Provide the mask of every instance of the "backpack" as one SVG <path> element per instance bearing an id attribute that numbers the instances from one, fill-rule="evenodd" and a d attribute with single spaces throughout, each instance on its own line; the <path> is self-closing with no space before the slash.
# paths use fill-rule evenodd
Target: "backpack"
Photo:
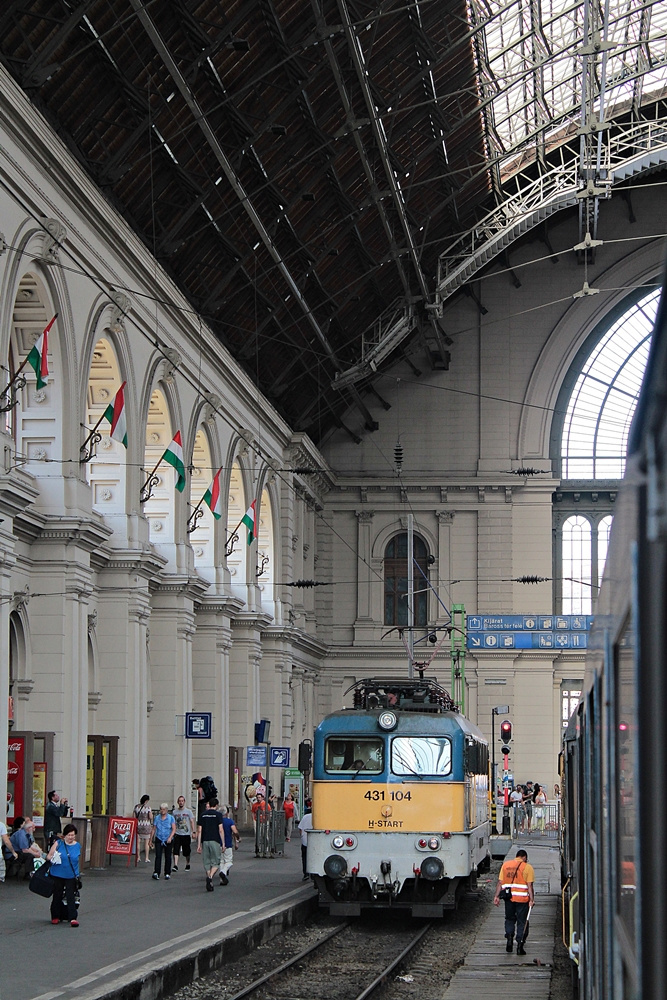
<path id="1" fill-rule="evenodd" d="M 200 787 L 202 790 L 204 801 L 208 803 L 212 798 L 217 797 L 218 790 L 211 776 L 209 775 L 200 779 Z"/>

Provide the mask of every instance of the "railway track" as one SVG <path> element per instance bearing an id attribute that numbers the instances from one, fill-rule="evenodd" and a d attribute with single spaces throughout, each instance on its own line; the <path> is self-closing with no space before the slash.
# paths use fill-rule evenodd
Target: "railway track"
<path id="1" fill-rule="evenodd" d="M 274 968 L 235 994 L 230 1000 L 244 1000 L 248 997 L 258 1000 L 274 1000 L 278 997 L 293 1000 L 300 998 L 331 1000 L 368 1000 L 401 965 L 416 947 L 430 928 L 432 923 L 422 924 L 417 930 L 413 924 L 406 930 L 390 930 L 384 925 L 374 928 L 362 928 L 357 923 L 340 925 L 289 960 Z"/>

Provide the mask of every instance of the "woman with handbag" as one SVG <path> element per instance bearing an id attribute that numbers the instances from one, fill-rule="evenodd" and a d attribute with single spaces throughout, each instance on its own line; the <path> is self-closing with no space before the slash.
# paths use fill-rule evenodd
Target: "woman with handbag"
<path id="1" fill-rule="evenodd" d="M 67 919 L 72 927 L 79 927 L 76 899 L 76 894 L 79 883 L 79 860 L 82 846 L 77 842 L 77 828 L 71 822 L 65 826 L 62 834 L 53 844 L 46 857 L 50 864 L 49 875 L 53 881 L 54 888 L 51 903 L 51 924 L 61 923 L 64 900 L 67 907 Z"/>

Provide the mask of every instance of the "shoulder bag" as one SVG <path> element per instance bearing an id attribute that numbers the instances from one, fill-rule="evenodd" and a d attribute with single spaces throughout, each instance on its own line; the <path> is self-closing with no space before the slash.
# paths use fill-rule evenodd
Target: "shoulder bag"
<path id="1" fill-rule="evenodd" d="M 506 901 L 512 901 L 512 892 L 510 887 L 505 887 L 500 891 L 499 895 L 499 899 Z M 514 871 L 512 875 L 513 882 L 521 866 L 525 862 L 521 861 L 517 866 Z"/>
<path id="2" fill-rule="evenodd" d="M 53 896 L 54 888 L 53 880 L 49 874 L 51 862 L 47 860 L 36 870 L 31 875 L 29 881 L 29 890 L 45 898 Z"/>

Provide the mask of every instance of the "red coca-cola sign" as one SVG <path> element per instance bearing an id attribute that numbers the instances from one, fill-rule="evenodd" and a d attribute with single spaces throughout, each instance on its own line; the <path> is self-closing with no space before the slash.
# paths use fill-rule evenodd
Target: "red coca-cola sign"
<path id="1" fill-rule="evenodd" d="M 12 796 L 8 803 L 7 818 L 11 823 L 15 816 L 24 814 L 24 790 L 23 786 L 24 770 L 25 740 L 21 737 L 9 737 L 8 742 L 8 752 L 11 759 L 8 760 L 7 771 L 8 792 Z"/>

